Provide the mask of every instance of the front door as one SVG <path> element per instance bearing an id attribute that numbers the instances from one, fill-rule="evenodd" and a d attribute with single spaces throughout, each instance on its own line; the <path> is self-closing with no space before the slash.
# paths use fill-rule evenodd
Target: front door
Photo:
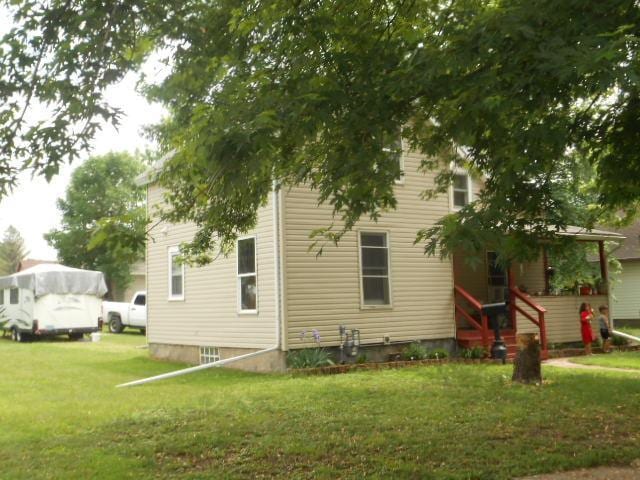
<path id="1" fill-rule="evenodd" d="M 507 301 L 509 297 L 508 286 L 508 275 L 504 268 L 498 264 L 496 252 L 491 251 L 487 251 L 487 286 L 488 288 L 487 297 L 490 303 Z"/>
<path id="2" fill-rule="evenodd" d="M 488 297 L 489 303 L 509 302 L 508 271 L 498 264 L 496 251 L 487 251 L 487 279 Z M 501 315 L 499 319 L 500 328 L 505 329 L 513 328 L 509 315 Z"/>

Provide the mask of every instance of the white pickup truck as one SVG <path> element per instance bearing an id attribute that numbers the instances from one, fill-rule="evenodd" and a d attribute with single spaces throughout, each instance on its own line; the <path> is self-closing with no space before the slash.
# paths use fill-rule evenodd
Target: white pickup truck
<path id="1" fill-rule="evenodd" d="M 102 302 L 102 320 L 106 322 L 111 333 L 121 333 L 125 327 L 139 328 L 142 333 L 146 332 L 147 320 L 146 291 L 135 292 L 130 303 L 120 302 Z"/>

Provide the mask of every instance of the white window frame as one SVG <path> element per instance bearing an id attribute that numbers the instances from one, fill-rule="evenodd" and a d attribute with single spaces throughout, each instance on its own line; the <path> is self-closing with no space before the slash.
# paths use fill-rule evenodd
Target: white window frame
<path id="1" fill-rule="evenodd" d="M 181 265 L 182 291 L 181 295 L 174 295 L 172 292 L 172 276 L 173 258 L 179 255 L 180 251 L 179 246 L 172 246 L 168 248 L 168 263 L 167 261 L 168 269 L 168 301 L 184 301 L 185 297 L 185 266 L 183 262 Z"/>
<path id="2" fill-rule="evenodd" d="M 405 181 L 405 170 L 404 147 L 404 143 L 401 134 L 399 134 L 400 148 L 400 154 L 398 159 L 400 171 L 401 172 L 400 177 L 394 180 L 395 184 L 400 185 L 404 185 Z M 387 152 L 391 152 L 391 148 L 383 147 L 383 151 Z"/>
<path id="3" fill-rule="evenodd" d="M 258 258 L 257 239 L 257 235 L 247 235 L 238 238 L 236 241 L 236 275 L 237 279 L 236 283 L 237 289 L 237 313 L 241 315 L 254 315 L 258 313 L 259 303 L 258 276 Z M 239 241 L 254 239 L 254 272 L 250 273 L 240 274 L 238 270 L 239 263 L 239 259 L 238 255 L 239 251 Z M 241 278 L 247 277 L 255 277 L 256 293 L 256 309 L 242 309 L 242 302 L 241 296 L 242 292 L 241 285 Z"/>
<path id="4" fill-rule="evenodd" d="M 471 176 L 466 169 L 456 168 L 452 170 L 454 175 L 465 175 L 467 179 L 467 197 L 468 201 L 467 205 L 473 201 L 473 185 Z M 451 210 L 458 211 L 465 207 L 455 205 L 454 186 L 453 181 L 450 186 L 449 191 Z"/>
<path id="5" fill-rule="evenodd" d="M 360 308 L 364 310 L 375 309 L 393 309 L 392 272 L 391 239 L 390 230 L 371 228 L 364 228 L 357 230 L 358 264 L 358 270 L 360 290 Z M 389 302 L 388 304 L 366 304 L 364 300 L 364 293 L 362 249 L 363 248 L 361 239 L 362 233 L 366 234 L 370 233 L 385 234 L 386 236 L 387 247 L 364 247 L 367 248 L 386 248 L 387 252 L 387 259 L 388 271 L 386 276 L 388 280 Z"/>

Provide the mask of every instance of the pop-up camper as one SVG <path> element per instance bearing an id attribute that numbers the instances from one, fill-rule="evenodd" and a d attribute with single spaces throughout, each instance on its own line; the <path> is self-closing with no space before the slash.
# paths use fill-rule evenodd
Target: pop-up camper
<path id="1" fill-rule="evenodd" d="M 77 269 L 55 264 L 41 264 L 9 276 L 0 277 L 0 329 L 10 332 L 12 339 L 18 342 L 37 337 L 67 334 L 72 339 L 79 339 L 86 333 L 98 331 L 102 297 L 107 290 L 102 272 Z"/>

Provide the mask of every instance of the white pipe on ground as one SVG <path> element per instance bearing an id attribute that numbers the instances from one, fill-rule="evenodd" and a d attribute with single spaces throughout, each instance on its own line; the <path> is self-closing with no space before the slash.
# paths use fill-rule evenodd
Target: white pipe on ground
<path id="1" fill-rule="evenodd" d="M 615 330 L 610 331 L 612 334 L 640 343 L 640 338 L 626 333 Z"/>
<path id="2" fill-rule="evenodd" d="M 183 375 L 210 368 L 215 367 L 220 367 L 241 360 L 250 358 L 274 351 L 278 350 L 280 346 L 275 346 L 266 349 L 230 358 L 217 361 L 183 369 L 166 373 L 118 385 L 117 388 L 135 386 Z"/>

